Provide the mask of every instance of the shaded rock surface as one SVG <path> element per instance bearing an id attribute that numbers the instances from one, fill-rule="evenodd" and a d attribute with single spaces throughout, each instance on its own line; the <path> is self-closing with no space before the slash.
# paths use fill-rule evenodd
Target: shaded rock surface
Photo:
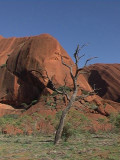
<path id="1" fill-rule="evenodd" d="M 98 90 L 98 92 L 97 90 L 99 96 L 105 99 L 111 100 L 113 101 L 120 102 L 120 64 L 94 64 L 90 66 L 86 69 L 91 72 L 90 73 L 87 77 L 88 82 L 91 86 L 93 89 L 94 85 L 95 85 Z"/>

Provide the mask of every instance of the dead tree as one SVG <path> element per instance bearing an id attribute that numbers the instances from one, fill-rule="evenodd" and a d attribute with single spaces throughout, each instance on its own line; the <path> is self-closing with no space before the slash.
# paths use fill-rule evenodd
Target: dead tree
<path id="1" fill-rule="evenodd" d="M 61 138 L 63 130 L 65 119 L 67 115 L 67 114 L 75 101 L 79 99 L 83 99 L 88 96 L 95 94 L 95 89 L 91 92 L 87 92 L 87 94 L 83 94 L 79 96 L 77 96 L 78 88 L 81 87 L 77 84 L 78 76 L 81 74 L 87 73 L 85 71 L 84 73 L 84 68 L 86 67 L 88 62 L 93 59 L 98 57 L 93 57 L 86 60 L 84 66 L 81 68 L 78 67 L 78 64 L 81 58 L 85 56 L 85 54 L 84 54 L 80 56 L 79 55 L 80 50 L 87 45 L 82 45 L 81 47 L 78 45 L 74 54 L 75 62 L 75 64 L 71 65 L 71 66 L 65 63 L 62 56 L 61 55 L 61 60 L 62 64 L 68 68 L 70 72 L 70 75 L 72 79 L 73 83 L 73 88 L 72 92 L 73 91 L 71 96 L 69 96 L 67 92 L 63 89 L 61 92 L 59 89 L 57 89 L 48 75 L 47 71 L 45 69 L 46 74 L 46 78 L 48 78 L 49 82 L 52 86 L 52 89 L 58 93 L 59 94 L 66 96 L 66 97 L 68 101 L 68 103 L 66 107 L 62 112 L 62 113 L 59 123 L 57 130 L 55 135 L 54 144 L 57 144 Z M 66 84 L 66 76 L 64 80 L 65 84 L 64 86 L 65 88 Z M 40 74 L 41 74 L 40 72 L 35 70 L 32 70 L 29 72 L 33 71 L 38 72 Z M 75 68 L 75 72 L 73 74 L 73 67 Z"/>
<path id="2" fill-rule="evenodd" d="M 62 113 L 59 123 L 56 133 L 54 141 L 54 145 L 55 144 L 59 143 L 59 141 L 61 138 L 64 125 L 65 119 L 67 115 L 68 112 L 73 105 L 73 104 L 76 100 L 85 98 L 86 97 L 94 94 L 95 93 L 94 91 L 86 93 L 88 94 L 86 95 L 83 94 L 77 97 L 77 94 L 79 86 L 77 83 L 78 77 L 79 75 L 84 73 L 83 69 L 87 66 L 87 63 L 91 60 L 95 58 L 96 58 L 98 57 L 93 57 L 86 60 L 85 65 L 84 64 L 83 68 L 79 68 L 78 66 L 79 60 L 85 55 L 79 56 L 79 54 L 80 50 L 85 46 L 87 45 L 82 45 L 80 48 L 79 45 L 78 45 L 76 50 L 74 54 L 75 62 L 75 64 L 71 66 L 69 65 L 64 62 L 63 57 L 61 57 L 62 64 L 68 68 L 70 72 L 70 75 L 72 79 L 73 83 L 73 92 L 70 98 L 69 96 L 63 89 L 63 92 L 61 92 L 54 87 L 55 91 L 59 94 L 65 95 L 67 97 L 68 103 L 66 107 L 62 112 Z M 73 67 L 75 67 L 75 73 L 73 73 Z"/>

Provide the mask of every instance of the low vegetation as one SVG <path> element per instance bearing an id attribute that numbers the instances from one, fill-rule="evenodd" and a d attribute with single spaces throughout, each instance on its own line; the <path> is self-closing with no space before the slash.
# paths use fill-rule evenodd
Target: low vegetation
<path id="1" fill-rule="evenodd" d="M 34 135 L 24 136 L 21 135 L 17 136 L 4 135 L 0 135 L 0 159 L 3 160 L 9 159 L 12 160 L 42 160 L 119 160 L 120 154 L 120 138 L 119 134 L 107 133 L 90 134 L 89 132 L 82 132 L 74 136 L 73 136 L 66 142 L 59 143 L 59 145 L 54 145 L 53 141 L 54 137 L 52 136 L 39 135 L 35 136 Z"/>
<path id="2" fill-rule="evenodd" d="M 119 136 L 120 130 L 120 115 L 110 115 L 109 120 L 110 123 L 116 127 L 113 130 L 108 132 L 103 131 L 101 132 L 97 132 L 86 130 L 87 127 L 91 126 L 91 121 L 84 114 L 77 111 L 73 107 L 69 112 L 66 118 L 65 124 L 62 135 L 62 139 L 58 145 L 54 146 L 54 132 L 50 133 L 49 131 L 42 128 L 38 130 L 36 128 L 36 124 L 42 121 L 47 125 L 50 124 L 56 128 L 59 122 L 60 117 L 62 112 L 58 111 L 55 116 L 49 115 L 50 116 L 34 113 L 31 115 L 25 115 L 21 116 L 13 114 L 11 115 L 6 115 L 0 118 L 0 132 L 1 130 L 0 139 L 0 160 L 4 160 L 8 159 L 13 160 L 52 160 L 81 160 L 119 160 L 120 154 L 120 134 Z M 11 134 L 2 132 L 7 125 L 11 125 L 20 129 L 24 131 L 20 134 L 15 135 Z M 102 118 L 98 118 L 98 122 L 103 124 L 106 121 Z M 31 128 L 33 132 L 29 133 L 29 128 Z"/>

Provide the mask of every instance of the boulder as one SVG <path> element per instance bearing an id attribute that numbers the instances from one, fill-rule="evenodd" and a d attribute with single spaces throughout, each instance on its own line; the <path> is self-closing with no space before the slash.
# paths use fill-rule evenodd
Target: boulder
<path id="1" fill-rule="evenodd" d="M 5 116 L 3 115 L 14 114 L 20 114 L 21 113 L 20 110 L 15 109 L 11 106 L 10 105 L 2 104 L 0 102 L 0 117 Z"/>
<path id="2" fill-rule="evenodd" d="M 1 74 L 0 83 L 0 102 L 12 105 L 15 107 L 20 107 L 21 104 L 24 103 L 30 104 L 33 100 L 38 99 L 39 99 L 41 95 L 48 91 L 50 88 L 52 91 L 53 87 L 48 79 L 52 80 L 56 87 L 64 85 L 64 81 L 66 76 L 66 82 L 67 86 L 72 87 L 72 80 L 70 76 L 69 69 L 61 63 L 61 55 L 63 58 L 65 63 L 69 64 L 67 65 L 72 65 L 73 61 L 55 38 L 48 34 L 42 34 L 38 36 L 27 37 L 21 38 L 14 38 L 16 37 L 5 39 L 7 38 L 1 38 L 0 41 L 0 57 L 1 55 L 0 63 L 1 67 L 0 68 L 0 76 Z M 91 90 L 91 88 L 88 83 L 85 79 L 83 75 L 80 75 L 78 84 L 79 83 L 81 87 L 86 89 L 87 90 Z"/>

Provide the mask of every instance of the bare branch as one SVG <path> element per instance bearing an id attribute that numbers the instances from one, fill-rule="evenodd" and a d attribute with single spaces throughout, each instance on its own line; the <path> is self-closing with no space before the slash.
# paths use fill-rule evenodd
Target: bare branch
<path id="1" fill-rule="evenodd" d="M 68 101 L 70 101 L 70 97 L 69 96 L 65 90 L 65 86 L 67 86 L 66 82 L 67 76 L 67 75 L 66 73 L 64 80 L 64 87 L 62 92 L 60 93 L 66 96 Z M 55 90 L 58 91 L 58 89 Z"/>
<path id="2" fill-rule="evenodd" d="M 45 69 L 47 77 L 50 82 L 51 83 L 54 90 L 59 94 L 60 94 L 64 95 L 68 98 L 66 99 L 70 101 L 70 98 L 68 94 L 63 90 L 64 91 L 59 91 L 55 86 L 52 81 L 49 77 L 47 71 Z M 64 80 L 65 84 L 66 87 L 66 79 L 67 75 L 66 75 Z"/>
<path id="3" fill-rule="evenodd" d="M 50 83 L 51 83 L 53 88 L 57 93 L 62 94 L 62 92 L 58 90 L 57 89 L 50 78 L 49 77 L 47 71 L 45 69 L 46 75 L 46 79 L 47 77 Z"/>
<path id="4" fill-rule="evenodd" d="M 96 94 L 99 92 L 95 92 L 102 89 L 100 88 L 96 88 L 95 86 L 97 85 L 95 84 L 94 83 L 93 90 Z"/>
<path id="5" fill-rule="evenodd" d="M 79 68 L 76 70 L 76 75 L 85 74 L 89 73 L 87 72 L 89 71 L 83 71 L 83 70 L 87 65 L 87 63 L 91 60 L 95 58 L 99 58 L 97 57 L 92 57 L 88 59 L 87 59 L 84 66 L 85 67 Z M 83 57 L 85 55 L 80 56 Z"/>
<path id="6" fill-rule="evenodd" d="M 79 60 L 86 55 L 84 54 L 80 56 L 79 59 Z"/>
<path id="7" fill-rule="evenodd" d="M 80 47 L 78 44 L 74 54 L 75 61 L 76 69 L 78 69 L 78 63 L 80 59 L 84 56 L 86 55 L 84 54 L 79 57 L 79 52 L 82 48 L 86 46 L 85 44 Z"/>
<path id="8" fill-rule="evenodd" d="M 78 44 L 77 47 L 75 51 L 74 56 L 76 62 L 75 63 L 77 67 L 78 65 L 79 57 L 78 53 L 79 55 L 79 51 L 80 49 Z"/>
<path id="9" fill-rule="evenodd" d="M 73 70 L 72 69 L 74 65 L 70 66 L 64 62 L 63 57 L 61 55 L 61 60 L 63 65 L 65 65 L 68 69 L 69 67 L 71 78 L 74 79 Z"/>
<path id="10" fill-rule="evenodd" d="M 76 62 L 75 63 L 77 67 L 78 70 L 78 63 L 80 59 L 84 56 L 86 55 L 84 53 L 83 55 L 79 57 L 79 53 L 81 50 L 83 48 L 89 44 L 84 44 L 81 46 L 77 45 L 77 47 L 75 51 L 74 56 Z"/>
<path id="11" fill-rule="evenodd" d="M 84 47 L 88 46 L 88 43 L 83 44 L 80 48 L 79 51 L 83 49 Z"/>
<path id="12" fill-rule="evenodd" d="M 81 46 L 77 45 L 77 47 L 74 54 L 74 55 L 75 60 L 78 56 L 78 54 L 80 51 L 81 50 L 85 47 L 89 45 L 87 44 L 88 43 L 84 44 Z"/>
<path id="13" fill-rule="evenodd" d="M 97 58 L 99 57 L 92 57 L 88 59 L 87 59 L 83 68 L 87 66 L 87 63 L 93 59 Z"/>
<path id="14" fill-rule="evenodd" d="M 60 94 L 64 95 L 68 98 L 66 99 L 70 101 L 70 98 L 68 94 L 63 90 L 64 91 L 59 91 L 55 86 L 51 79 L 49 78 L 48 73 L 45 69 L 44 71 L 46 72 L 46 76 L 43 76 L 41 72 L 36 70 L 31 70 L 28 72 L 32 72 L 32 71 L 36 72 L 40 74 L 42 78 L 47 78 L 51 84 L 54 91 L 55 91 L 59 94 Z M 63 86 L 66 86 L 66 82 L 67 74 L 64 79 L 64 80 L 65 85 Z"/>
<path id="15" fill-rule="evenodd" d="M 61 55 L 61 59 L 63 66 L 64 64 L 67 68 L 71 69 L 71 66 L 70 66 L 64 62 L 63 57 Z"/>
<path id="16" fill-rule="evenodd" d="M 87 94 L 85 94 L 81 93 L 83 94 L 75 98 L 77 99 L 74 100 L 78 101 L 76 100 L 83 99 L 89 96 L 96 95 L 96 91 L 95 93 L 96 90 L 99 90 L 95 88 L 95 84 L 93 90 L 94 91 L 87 91 L 86 90 Z M 83 91 L 86 91 L 84 90 L 83 89 L 83 88 L 80 89 Z"/>
<path id="17" fill-rule="evenodd" d="M 76 100 L 83 99 L 89 96 L 97 94 L 94 92 L 96 91 L 91 91 L 93 92 L 88 92 L 87 94 L 83 94 L 75 98 L 77 99 L 74 100 L 78 101 Z"/>
<path id="18" fill-rule="evenodd" d="M 63 94 L 66 96 L 66 97 L 69 102 L 70 100 L 70 98 L 68 94 L 66 93 Z"/>
<path id="19" fill-rule="evenodd" d="M 83 74 L 88 74 L 90 72 L 84 71 L 80 70 L 82 71 L 78 73 L 80 74 L 78 75 Z"/>

